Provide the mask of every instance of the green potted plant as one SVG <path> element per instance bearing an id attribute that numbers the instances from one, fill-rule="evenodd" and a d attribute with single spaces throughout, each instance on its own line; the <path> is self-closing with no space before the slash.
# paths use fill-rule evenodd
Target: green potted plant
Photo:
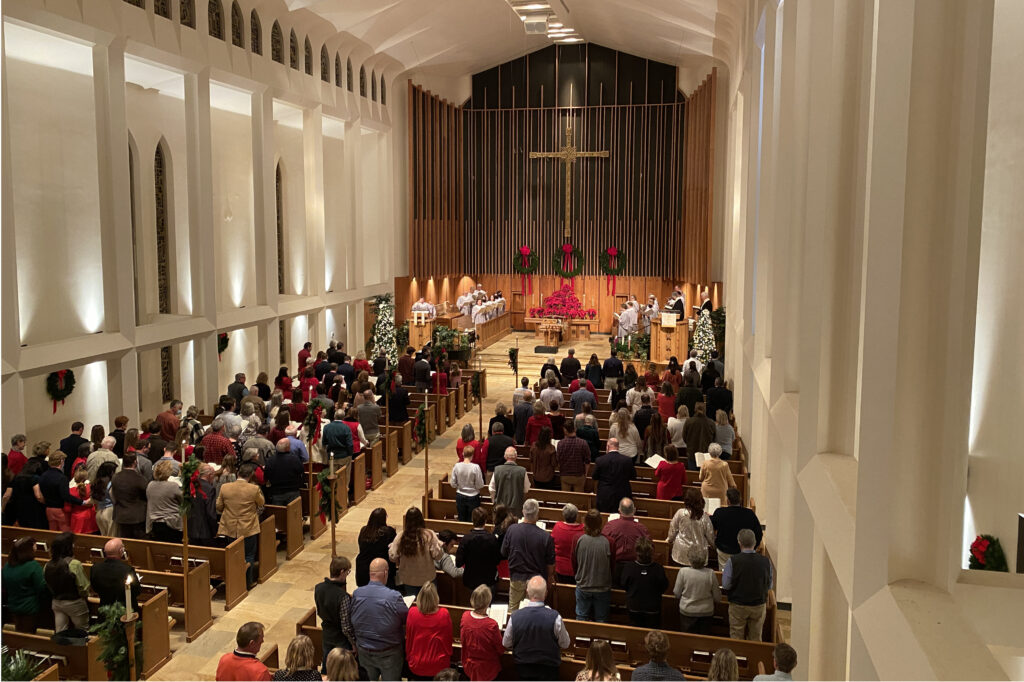
<path id="1" fill-rule="evenodd" d="M 4 645 L 0 651 L 0 659 L 2 659 L 2 666 L 0 666 L 0 676 L 4 680 L 11 680 L 24 681 L 33 680 L 41 671 L 41 662 L 29 655 L 23 649 L 12 652 Z"/>

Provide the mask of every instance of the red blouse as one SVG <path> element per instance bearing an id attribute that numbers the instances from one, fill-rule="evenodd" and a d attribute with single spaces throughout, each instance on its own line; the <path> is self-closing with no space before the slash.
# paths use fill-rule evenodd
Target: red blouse
<path id="1" fill-rule="evenodd" d="M 496 679 L 502 670 L 501 657 L 504 652 L 501 633 L 495 621 L 491 618 L 476 618 L 468 611 L 463 613 L 460 625 L 460 639 L 462 651 L 462 663 L 466 674 L 472 681 L 491 681 Z"/>
<path id="2" fill-rule="evenodd" d="M 537 441 L 541 429 L 545 426 L 552 428 L 551 420 L 547 414 L 539 415 L 535 414 L 528 419 L 526 427 L 525 444 L 530 446 Z"/>
<path id="3" fill-rule="evenodd" d="M 664 423 L 667 423 L 667 420 L 675 416 L 676 412 L 674 395 L 665 395 L 659 393 L 657 397 L 658 409 Z"/>
<path id="4" fill-rule="evenodd" d="M 656 495 L 657 499 L 668 500 L 682 496 L 682 489 L 687 483 L 686 462 L 670 462 L 666 461 L 658 464 L 655 470 L 655 477 L 657 481 Z"/>
<path id="5" fill-rule="evenodd" d="M 406 622 L 406 657 L 410 671 L 417 676 L 432 677 L 445 668 L 450 667 L 453 648 L 453 633 L 449 612 L 443 607 L 433 614 L 425 615 L 414 605 L 409 611 Z"/>
<path id="6" fill-rule="evenodd" d="M 82 534 L 89 534 L 98 533 L 99 529 L 96 520 L 96 510 L 94 506 L 86 506 L 65 504 L 64 511 L 70 513 L 70 528 L 73 533 Z M 78 486 L 72 484 L 69 489 L 69 494 L 73 497 L 84 500 L 89 499 L 91 488 L 89 484 L 85 484 L 85 492 L 84 497 L 80 497 Z"/>

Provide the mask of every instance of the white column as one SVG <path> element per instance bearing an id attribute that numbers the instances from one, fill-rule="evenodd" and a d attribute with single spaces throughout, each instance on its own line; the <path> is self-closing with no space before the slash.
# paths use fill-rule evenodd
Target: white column
<path id="1" fill-rule="evenodd" d="M 13 181 L 10 136 L 7 80 L 6 71 L 6 53 L 4 45 L 0 44 L 0 74 L 0 106 L 2 110 L 2 217 L 0 250 L 6 254 L 16 254 L 16 236 L 14 211 Z M 0 345 L 5 377 L 9 368 L 17 367 L 20 357 L 21 336 L 17 266 L 17 258 L 9 257 L 4 259 L 0 283 L 4 305 L 4 324 L 0 326 Z M 22 402 L 19 398 L 17 404 L 21 413 L 19 432 L 24 432 L 24 418 Z M 10 378 L 4 378 L 4 405 L 11 406 L 15 404 L 7 399 L 6 385 Z M 16 428 L 8 425 L 8 416 L 5 408 L 4 429 Z M 0 23 L 0 37 L 2 37 L 4 23 Z"/>
<path id="2" fill-rule="evenodd" d="M 322 105 L 303 109 L 303 138 L 305 213 L 306 281 L 306 296 L 316 296 L 325 292 L 325 267 L 324 260 L 325 234 L 323 135 Z M 321 335 L 318 347 L 325 347 L 326 341 Z"/>
<path id="3" fill-rule="evenodd" d="M 268 89 L 252 93 L 252 125 L 255 244 L 257 296 L 258 302 L 268 305 L 276 312 L 278 304 L 277 266 L 278 250 L 276 231 L 276 189 L 273 132 L 274 125 L 273 112 L 273 99 Z"/>

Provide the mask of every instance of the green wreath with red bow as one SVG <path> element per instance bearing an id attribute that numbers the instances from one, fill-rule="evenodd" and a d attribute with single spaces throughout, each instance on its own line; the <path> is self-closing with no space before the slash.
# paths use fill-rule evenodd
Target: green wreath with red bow
<path id="1" fill-rule="evenodd" d="M 552 263 L 554 273 L 561 278 L 573 280 L 581 274 L 584 266 L 585 260 L 582 250 L 570 243 L 566 243 L 557 251 L 553 254 Z"/>
<path id="2" fill-rule="evenodd" d="M 76 380 L 73 371 L 69 369 L 64 369 L 48 374 L 46 381 L 46 392 L 53 402 L 53 413 L 56 413 L 58 400 L 63 405 L 66 398 L 71 395 L 75 387 Z"/>

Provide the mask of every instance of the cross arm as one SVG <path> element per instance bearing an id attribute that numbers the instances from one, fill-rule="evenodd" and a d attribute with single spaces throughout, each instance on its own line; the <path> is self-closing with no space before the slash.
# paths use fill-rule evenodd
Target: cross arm
<path id="1" fill-rule="evenodd" d="M 609 151 L 599 151 L 597 152 L 577 152 L 576 155 L 578 157 L 601 157 L 605 158 L 609 157 Z"/>
<path id="2" fill-rule="evenodd" d="M 533 159 L 536 158 L 555 158 L 564 159 L 566 155 L 562 152 L 529 152 L 529 158 Z"/>

